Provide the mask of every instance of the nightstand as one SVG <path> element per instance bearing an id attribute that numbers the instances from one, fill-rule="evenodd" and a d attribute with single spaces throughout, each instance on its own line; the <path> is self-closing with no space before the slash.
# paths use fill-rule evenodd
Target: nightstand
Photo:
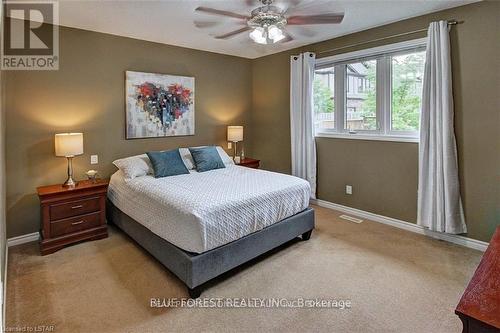
<path id="1" fill-rule="evenodd" d="M 108 180 L 98 179 L 94 181 L 87 180 L 78 182 L 77 186 L 71 187 L 65 187 L 60 184 L 56 185 L 46 186 L 37 188 L 38 195 L 41 203 L 41 239 L 40 246 L 42 255 L 49 254 L 59 250 L 68 245 L 85 240 L 92 240 L 106 238 L 108 235 L 107 231 L 105 206 L 108 183 Z"/>
<path id="2" fill-rule="evenodd" d="M 258 169 L 260 165 L 260 160 L 250 158 L 246 158 L 242 160 L 237 165 Z"/>

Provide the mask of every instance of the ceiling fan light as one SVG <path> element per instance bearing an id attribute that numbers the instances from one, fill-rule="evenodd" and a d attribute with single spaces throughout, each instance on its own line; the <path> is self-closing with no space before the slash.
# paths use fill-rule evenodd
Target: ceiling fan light
<path id="1" fill-rule="evenodd" d="M 282 32 L 274 38 L 272 38 L 273 42 L 275 43 L 280 41 L 286 37 Z"/>
<path id="2" fill-rule="evenodd" d="M 267 44 L 267 38 L 266 38 L 264 29 L 260 27 L 257 27 L 249 34 L 250 38 L 255 42 L 261 44 Z"/>
<path id="3" fill-rule="evenodd" d="M 284 35 L 282 30 L 276 26 L 274 25 L 272 25 L 268 27 L 268 36 L 274 43 L 279 41 L 286 37 Z"/>

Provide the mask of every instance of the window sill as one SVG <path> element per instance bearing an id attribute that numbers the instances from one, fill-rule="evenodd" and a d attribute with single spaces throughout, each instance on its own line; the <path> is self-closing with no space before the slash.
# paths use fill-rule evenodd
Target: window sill
<path id="1" fill-rule="evenodd" d="M 386 135 L 364 134 L 333 133 L 323 132 L 319 132 L 314 135 L 318 137 L 334 138 L 345 139 L 366 140 L 377 141 L 404 142 L 409 143 L 419 143 L 419 137 L 404 136 Z"/>

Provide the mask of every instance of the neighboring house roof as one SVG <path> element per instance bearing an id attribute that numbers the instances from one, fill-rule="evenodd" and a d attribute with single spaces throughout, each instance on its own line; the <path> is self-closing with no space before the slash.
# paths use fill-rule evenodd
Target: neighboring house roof
<path id="1" fill-rule="evenodd" d="M 367 73 L 368 68 L 363 62 L 359 62 L 357 63 L 352 63 L 347 65 L 347 69 L 349 74 L 358 74 L 361 76 L 365 76 Z"/>

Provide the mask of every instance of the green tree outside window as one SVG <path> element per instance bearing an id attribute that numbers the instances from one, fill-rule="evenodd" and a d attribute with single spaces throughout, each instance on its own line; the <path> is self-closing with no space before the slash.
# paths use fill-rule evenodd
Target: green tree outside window
<path id="1" fill-rule="evenodd" d="M 334 113 L 334 103 L 332 94 L 330 90 L 327 85 L 320 80 L 315 78 L 313 86 L 313 90 L 314 112 L 317 113 Z"/>

